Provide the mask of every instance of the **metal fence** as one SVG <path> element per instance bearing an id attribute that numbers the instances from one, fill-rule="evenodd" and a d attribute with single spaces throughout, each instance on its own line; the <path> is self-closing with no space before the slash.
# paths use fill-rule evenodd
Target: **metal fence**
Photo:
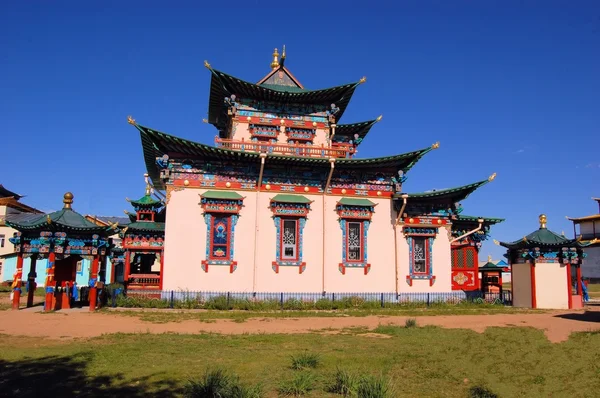
<path id="1" fill-rule="evenodd" d="M 216 309 L 290 309 L 294 310 L 303 309 L 373 308 L 380 307 L 384 308 L 401 306 L 412 307 L 426 307 L 446 305 L 477 304 L 512 305 L 512 294 L 508 289 L 500 293 L 487 293 L 479 291 L 461 291 L 437 293 L 424 292 L 412 293 L 383 293 L 347 292 L 343 293 L 291 292 L 234 292 L 212 291 L 188 291 L 130 290 L 124 292 L 114 291 L 107 295 L 106 304 L 113 307 L 195 308 Z"/>

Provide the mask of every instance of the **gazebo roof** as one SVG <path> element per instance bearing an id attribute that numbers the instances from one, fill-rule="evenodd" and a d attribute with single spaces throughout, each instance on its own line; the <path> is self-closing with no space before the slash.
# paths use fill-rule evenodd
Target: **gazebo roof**
<path id="1" fill-rule="evenodd" d="M 35 215 L 35 217 L 29 217 L 20 219 L 12 218 L 6 221 L 7 225 L 21 232 L 28 231 L 45 230 L 71 232 L 90 234 L 98 234 L 104 236 L 115 232 L 116 228 L 116 224 L 106 226 L 100 226 L 88 220 L 82 215 L 72 210 L 71 206 L 73 202 L 73 193 L 67 192 L 64 196 L 64 207 L 60 210 L 49 214 Z"/>

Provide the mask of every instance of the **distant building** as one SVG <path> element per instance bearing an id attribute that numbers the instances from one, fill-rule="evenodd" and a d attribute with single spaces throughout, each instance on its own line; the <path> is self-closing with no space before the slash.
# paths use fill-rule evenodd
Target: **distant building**
<path id="1" fill-rule="evenodd" d="M 14 252 L 14 246 L 7 241 L 17 231 L 6 224 L 6 218 L 25 218 L 34 214 L 40 214 L 40 211 L 19 201 L 23 196 L 9 190 L 0 183 L 0 282 L 11 279 L 12 281 L 12 275 L 5 274 L 6 266 L 4 256 L 8 255 Z"/>
<path id="2" fill-rule="evenodd" d="M 591 198 L 597 202 L 599 208 L 598 213 L 578 218 L 566 217 L 573 222 L 573 229 L 574 237 L 582 242 L 586 243 L 591 242 L 595 239 L 600 239 L 600 198 Z M 582 276 L 585 278 L 595 279 L 600 280 L 600 242 L 598 242 L 584 248 L 584 252 L 586 256 L 585 260 L 582 266 Z"/>

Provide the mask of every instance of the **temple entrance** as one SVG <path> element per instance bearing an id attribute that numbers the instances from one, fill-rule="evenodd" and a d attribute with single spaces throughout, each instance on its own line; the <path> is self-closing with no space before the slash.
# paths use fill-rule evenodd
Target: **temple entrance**
<path id="1" fill-rule="evenodd" d="M 452 247 L 451 254 L 452 276 L 452 290 L 470 291 L 479 289 L 479 273 L 477 261 L 478 259 L 478 255 L 475 247 L 471 246 L 458 246 L 456 247 Z"/>
<path id="2" fill-rule="evenodd" d="M 55 288 L 54 298 L 52 307 L 54 310 L 67 309 L 71 308 L 74 300 L 78 298 L 78 292 L 74 291 L 76 284 L 75 285 L 77 263 L 82 260 L 80 256 L 72 255 L 61 259 L 56 258 L 54 274 Z"/>

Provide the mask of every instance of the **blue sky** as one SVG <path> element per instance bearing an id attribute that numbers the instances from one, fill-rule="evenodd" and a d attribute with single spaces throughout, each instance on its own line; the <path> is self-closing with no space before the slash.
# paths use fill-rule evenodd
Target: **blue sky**
<path id="1" fill-rule="evenodd" d="M 424 148 L 439 140 L 442 148 L 427 155 L 409 172 L 405 190 L 409 192 L 446 188 L 474 182 L 498 172 L 497 178 L 464 201 L 465 214 L 507 218 L 492 230 L 494 239 L 515 240 L 537 228 L 537 215 L 547 213 L 550 229 L 572 235 L 572 225 L 564 217 L 591 214 L 598 210 L 591 197 L 600 195 L 600 111 L 600 1 L 489 1 L 417 1 L 348 3 L 333 1 L 272 2 L 261 1 L 197 2 L 187 1 L 4 1 L 0 7 L 0 122 L 3 168 L 0 184 L 26 195 L 26 203 L 47 211 L 60 208 L 62 195 L 68 189 L 75 194 L 74 209 L 86 214 L 119 215 L 129 207 L 124 197 L 142 196 L 144 166 L 138 132 L 125 121 L 130 113 L 139 123 L 182 137 L 212 144 L 217 130 L 201 121 L 207 116 L 210 74 L 202 65 L 206 58 L 213 67 L 252 82 L 268 74 L 273 48 L 287 45 L 286 65 L 307 88 L 316 89 L 353 82 L 367 75 L 367 83 L 358 88 L 341 122 L 351 123 L 383 116 L 360 147 L 359 157 L 383 156 Z M 504 251 L 489 241 L 480 254 L 498 258 Z"/>

